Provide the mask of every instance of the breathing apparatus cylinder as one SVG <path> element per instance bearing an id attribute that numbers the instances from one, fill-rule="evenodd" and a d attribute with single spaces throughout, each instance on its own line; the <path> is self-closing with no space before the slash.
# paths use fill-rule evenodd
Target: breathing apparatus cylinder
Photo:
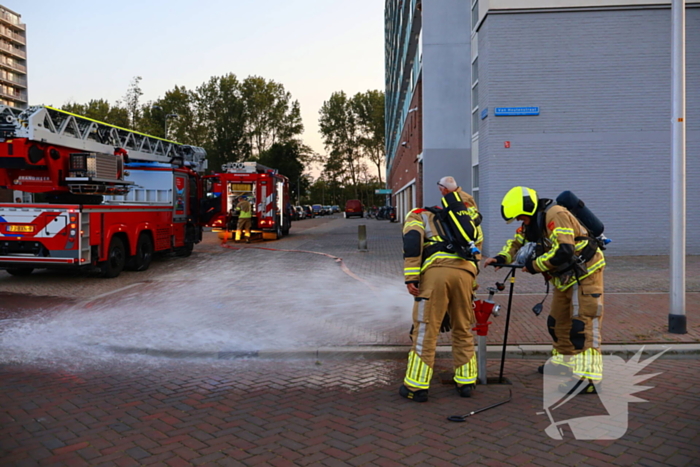
<path id="1" fill-rule="evenodd" d="M 603 234 L 604 230 L 604 225 L 591 210 L 587 207 L 583 201 L 578 198 L 575 194 L 570 191 L 563 191 L 556 199 L 556 203 L 568 209 L 586 228 L 589 232 L 590 235 L 597 238 Z"/>

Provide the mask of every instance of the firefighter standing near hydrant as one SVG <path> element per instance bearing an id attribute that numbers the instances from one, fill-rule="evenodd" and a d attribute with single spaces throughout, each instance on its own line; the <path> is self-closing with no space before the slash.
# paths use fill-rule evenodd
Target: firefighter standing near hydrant
<path id="1" fill-rule="evenodd" d="M 565 393 L 595 394 L 602 379 L 601 332 L 603 316 L 603 274 L 605 260 L 597 242 L 570 211 L 548 199 L 539 199 L 535 190 L 525 187 L 513 187 L 503 198 L 501 209 L 502 217 L 509 223 L 516 219 L 524 224 L 517 229 L 514 239 L 510 240 L 498 255 L 485 261 L 484 266 L 511 263 L 519 249 L 528 242 L 536 243 L 535 255 L 527 260 L 523 270 L 533 274 L 543 273 L 555 287 L 547 326 L 553 341 L 552 361 L 555 373 L 574 376 L 571 380 L 560 385 L 559 390 Z M 545 366 L 541 365 L 537 371 L 544 374 Z"/>
<path id="2" fill-rule="evenodd" d="M 251 205 L 244 194 L 240 199 L 235 209 L 238 214 L 238 220 L 235 241 L 240 241 L 241 235 L 241 231 L 245 230 L 245 234 L 246 243 L 249 243 L 250 238 L 252 210 Z"/>
<path id="3" fill-rule="evenodd" d="M 406 218 L 403 231 L 403 243 L 405 282 L 409 293 L 414 296 L 412 338 L 413 344 L 408 357 L 408 365 L 403 384 L 398 392 L 401 396 L 417 402 L 427 402 L 430 381 L 432 377 L 438 335 L 445 315 L 449 315 L 452 331 L 452 345 L 457 391 L 461 397 L 470 397 L 477 378 L 477 363 L 474 347 L 474 339 L 471 329 L 474 323 L 474 315 L 472 302 L 475 280 L 478 273 L 478 255 L 472 255 L 468 260 L 456 253 L 445 238 L 444 225 L 433 209 L 424 208 L 411 210 Z M 463 221 L 458 229 L 470 241 L 478 247 L 484 240 L 479 225 L 480 218 L 473 198 L 459 188 L 452 177 L 444 177 L 438 184 L 443 197 L 442 201 L 446 211 L 448 206 L 461 206 L 458 214 L 463 214 Z"/>

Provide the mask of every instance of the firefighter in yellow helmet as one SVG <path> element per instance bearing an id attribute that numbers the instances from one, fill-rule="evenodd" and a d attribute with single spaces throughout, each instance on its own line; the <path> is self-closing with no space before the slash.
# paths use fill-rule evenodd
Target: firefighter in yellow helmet
<path id="1" fill-rule="evenodd" d="M 563 375 L 572 375 L 572 379 L 559 387 L 561 392 L 569 393 L 596 394 L 602 377 L 601 334 L 603 315 L 603 275 L 605 259 L 596 239 L 591 237 L 584 226 L 565 208 L 548 199 L 538 198 L 536 191 L 527 187 L 513 187 L 504 197 L 501 206 L 502 217 L 508 224 L 516 220 L 522 222 L 513 239 L 509 240 L 498 255 L 485 261 L 484 266 L 511 263 L 520 249 L 528 243 L 534 244 L 534 252 L 525 262 L 523 270 L 533 274 L 541 273 L 555 286 L 550 313 L 547 319 L 548 330 L 553 340 L 553 372 Z M 545 365 L 539 367 L 538 372 L 544 373 Z"/>
<path id="2" fill-rule="evenodd" d="M 464 250 L 455 249 L 448 240 L 443 223 L 439 222 L 440 209 L 424 208 L 411 210 L 406 217 L 403 232 L 403 242 L 405 283 L 410 294 L 414 297 L 412 338 L 413 344 L 409 353 L 407 369 L 403 383 L 398 391 L 401 396 L 417 402 L 428 401 L 428 391 L 433 370 L 437 341 L 446 313 L 449 317 L 452 333 L 452 348 L 455 372 L 454 380 L 460 397 L 470 397 L 477 378 L 477 366 L 471 329 L 475 321 L 472 303 L 473 289 L 478 271 L 478 249 L 467 255 Z M 479 226 L 480 218 L 474 199 L 459 188 L 452 177 L 445 177 L 438 183 L 442 195 L 443 213 L 456 212 L 460 227 L 452 230 L 472 242 L 478 248 L 484 239 Z M 447 211 L 451 206 L 456 207 L 451 211 Z"/>

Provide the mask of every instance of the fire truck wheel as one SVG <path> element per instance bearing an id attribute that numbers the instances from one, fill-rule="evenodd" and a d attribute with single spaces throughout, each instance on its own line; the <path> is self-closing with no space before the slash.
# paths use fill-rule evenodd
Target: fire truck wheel
<path id="1" fill-rule="evenodd" d="M 127 260 L 126 269 L 134 271 L 144 271 L 149 268 L 153 258 L 154 247 L 150 236 L 143 231 L 139 236 L 136 247 L 136 253 Z"/>
<path id="2" fill-rule="evenodd" d="M 29 275 L 33 272 L 34 268 L 26 267 L 24 268 L 10 268 L 6 270 L 10 275 L 17 276 L 25 276 Z"/>
<path id="3" fill-rule="evenodd" d="M 100 268 L 101 268 L 102 277 L 109 278 L 114 278 L 118 276 L 124 268 L 126 257 L 124 245 L 121 239 L 113 236 L 109 247 L 107 260 L 101 264 Z"/>

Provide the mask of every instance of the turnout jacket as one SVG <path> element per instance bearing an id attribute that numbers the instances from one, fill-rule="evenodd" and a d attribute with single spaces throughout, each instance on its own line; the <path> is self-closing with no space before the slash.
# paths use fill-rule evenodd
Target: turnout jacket
<path id="1" fill-rule="evenodd" d="M 588 236 L 588 232 L 573 215 L 564 207 L 557 205 L 552 205 L 544 211 L 545 220 L 535 259 L 527 262 L 526 266 L 531 273 L 545 273 L 551 277 L 550 281 L 558 290 L 563 291 L 569 288 L 578 280 L 584 279 L 605 266 L 605 258 L 595 240 Z M 536 220 L 538 216 L 533 216 L 529 226 L 522 226 L 517 230 L 514 238 L 508 241 L 498 256 L 506 263 L 511 263 L 518 251 L 527 241 L 526 229 L 541 229 Z M 591 258 L 585 262 L 585 272 L 577 275 L 559 272 L 585 251 L 595 251 Z"/>
<path id="2" fill-rule="evenodd" d="M 437 224 L 436 215 L 424 208 L 417 208 L 412 210 L 407 214 L 403 229 L 403 246 L 405 283 L 419 283 L 421 274 L 429 268 L 434 267 L 448 267 L 466 270 L 475 277 L 478 273 L 478 265 L 479 256 L 475 257 L 475 261 L 466 260 L 455 253 L 440 248 L 440 244 L 445 245 L 446 239 L 440 235 L 441 229 Z M 480 249 L 483 240 L 483 234 L 480 226 L 473 224 L 479 215 L 473 197 L 460 190 L 458 194 L 464 203 L 469 216 L 472 220 L 471 229 L 475 246 Z"/>
<path id="3" fill-rule="evenodd" d="M 235 209 L 238 214 L 240 219 L 252 218 L 251 203 L 246 200 L 241 200 Z"/>

